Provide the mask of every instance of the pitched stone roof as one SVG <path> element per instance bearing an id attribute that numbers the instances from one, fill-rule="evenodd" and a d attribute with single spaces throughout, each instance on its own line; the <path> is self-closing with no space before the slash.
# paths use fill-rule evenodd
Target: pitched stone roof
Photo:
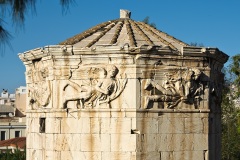
<path id="1" fill-rule="evenodd" d="M 131 47 L 139 47 L 143 45 L 156 46 L 161 46 L 163 47 L 168 46 L 172 49 L 177 50 L 181 50 L 182 47 L 188 46 L 189 45 L 159 30 L 154 28 L 147 24 L 142 22 L 135 21 L 126 16 L 122 16 L 119 19 L 108 21 L 95 26 L 87 30 L 68 39 L 60 43 L 60 45 L 73 45 L 74 47 L 78 47 L 82 48 L 87 47 L 87 48 L 99 46 L 104 46 L 113 45 L 122 46 L 127 44 Z M 121 10 L 119 14 L 121 15 Z"/>

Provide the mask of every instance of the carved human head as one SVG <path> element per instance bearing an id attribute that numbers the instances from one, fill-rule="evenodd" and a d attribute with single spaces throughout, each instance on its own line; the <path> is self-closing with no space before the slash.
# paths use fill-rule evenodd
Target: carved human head
<path id="1" fill-rule="evenodd" d="M 194 73 L 194 77 L 193 75 L 194 80 L 198 80 L 202 73 L 199 69 L 194 69 L 196 68 L 192 69 Z"/>
<path id="2" fill-rule="evenodd" d="M 117 75 L 118 71 L 118 68 L 114 65 L 108 65 L 107 68 L 107 73 L 108 77 L 113 78 Z"/>
<path id="3" fill-rule="evenodd" d="M 165 89 L 174 87 L 173 83 L 171 81 L 167 80 L 165 80 L 164 82 L 163 80 L 163 85 L 162 85 Z"/>

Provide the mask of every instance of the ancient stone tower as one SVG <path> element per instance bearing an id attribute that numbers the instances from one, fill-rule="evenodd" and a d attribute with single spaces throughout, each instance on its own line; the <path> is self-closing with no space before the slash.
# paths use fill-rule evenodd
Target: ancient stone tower
<path id="1" fill-rule="evenodd" d="M 216 48 L 208 48 L 191 46 L 177 39 L 142 22 L 138 22 L 130 19 L 130 12 L 121 10 L 120 18 L 102 23 L 57 45 L 34 49 L 20 54 L 20 58 L 26 66 L 26 80 L 28 89 L 27 108 L 27 159 L 50 160 L 166 160 L 220 160 L 220 115 L 221 93 L 223 78 L 221 71 L 223 64 L 227 61 L 228 56 Z"/>

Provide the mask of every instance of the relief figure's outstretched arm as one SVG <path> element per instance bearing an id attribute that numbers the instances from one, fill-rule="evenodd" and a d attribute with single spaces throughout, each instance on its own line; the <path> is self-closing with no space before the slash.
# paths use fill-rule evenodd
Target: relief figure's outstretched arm
<path id="1" fill-rule="evenodd" d="M 73 88 L 79 92 L 81 92 L 81 86 L 74 82 L 70 80 L 69 79 L 66 85 L 65 85 L 63 90 L 65 91 L 66 87 L 69 86 L 73 87 Z"/>

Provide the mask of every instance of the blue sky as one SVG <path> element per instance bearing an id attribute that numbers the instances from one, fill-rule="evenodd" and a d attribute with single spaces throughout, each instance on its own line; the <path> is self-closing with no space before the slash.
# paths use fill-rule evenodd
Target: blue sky
<path id="1" fill-rule="evenodd" d="M 70 6 L 70 11 L 66 14 L 62 14 L 61 6 L 59 5 L 58 0 L 51 1 L 43 0 L 39 0 L 36 6 L 37 13 L 33 16 L 30 12 L 26 18 L 24 29 L 16 31 L 11 22 L 10 18 L 5 19 L 5 26 L 14 38 L 11 40 L 12 50 L 6 47 L 4 55 L 0 57 L 1 76 L 0 85 L 0 90 L 8 89 L 12 94 L 17 87 L 25 85 L 25 68 L 23 64 L 18 58 L 18 54 L 35 48 L 58 44 L 60 42 L 102 22 L 119 18 L 119 9 L 129 9 L 132 13 L 131 19 L 138 21 L 143 20 L 146 16 L 150 16 L 150 22 L 154 22 L 159 30 L 161 30 L 187 43 L 195 42 L 200 43 L 207 47 L 216 47 L 230 56 L 240 53 L 240 0 L 234 0 L 229 1 L 225 0 L 171 0 L 167 1 L 153 0 L 104 0 L 100 1 L 95 0 L 81 1 L 75 0 L 76 4 Z"/>

